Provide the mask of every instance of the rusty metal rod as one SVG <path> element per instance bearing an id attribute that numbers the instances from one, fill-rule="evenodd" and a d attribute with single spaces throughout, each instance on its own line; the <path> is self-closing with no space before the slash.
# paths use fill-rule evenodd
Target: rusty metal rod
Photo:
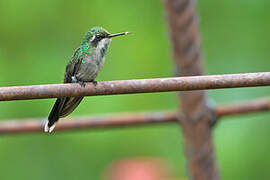
<path id="1" fill-rule="evenodd" d="M 56 132 L 60 131 L 79 130 L 93 128 L 93 129 L 102 128 L 125 127 L 125 126 L 142 125 L 157 124 L 162 123 L 177 122 L 176 116 L 176 112 L 149 112 L 145 113 L 126 113 L 111 115 L 101 116 L 81 117 L 64 119 L 59 122 L 56 127 Z M 215 109 L 215 111 L 218 117 L 222 117 L 236 115 L 266 111 L 270 111 L 270 99 L 263 99 L 255 100 L 233 105 L 222 105 Z M 17 134 L 22 133 L 43 132 L 43 128 L 45 119 L 37 118 L 39 119 L 16 120 L 12 120 L 0 122 L 0 134 Z"/>
<path id="2" fill-rule="evenodd" d="M 215 110 L 218 117 L 221 118 L 225 116 L 238 115 L 252 113 L 258 112 L 269 111 L 270 109 L 270 99 L 268 98 L 262 98 L 264 99 L 259 99 L 247 101 L 248 102 L 243 102 L 240 104 L 225 105 L 217 107 Z"/>
<path id="3" fill-rule="evenodd" d="M 123 94 L 144 93 L 159 92 L 178 91 L 201 90 L 208 89 L 231 88 L 247 87 L 262 86 L 270 86 L 270 72 L 262 72 L 260 73 L 231 74 L 227 75 L 214 75 L 200 76 L 180 77 L 170 78 L 150 79 L 130 80 L 114 81 L 106 81 L 100 82 L 95 86 L 91 83 L 87 83 L 85 87 L 81 87 L 78 83 L 72 84 L 54 84 L 44 85 L 22 86 L 0 87 L 0 101 L 19 100 L 36 99 L 51 98 L 73 96 L 87 96 L 106 95 Z"/>
<path id="4" fill-rule="evenodd" d="M 56 125 L 55 132 L 61 131 L 72 130 L 78 130 L 92 128 L 105 128 L 120 127 L 134 125 L 142 125 L 155 123 L 159 123 L 174 122 L 176 116 L 174 112 L 150 112 L 146 113 L 125 113 L 116 115 L 94 116 L 89 117 L 67 118 L 62 120 Z M 0 122 L 0 134 L 11 134 L 24 133 L 39 132 L 43 132 L 44 124 L 46 119 L 38 118 L 40 119 L 16 120 L 12 120 Z"/>
<path id="5" fill-rule="evenodd" d="M 188 92 L 179 92 L 179 100 L 181 104 L 179 111 L 182 115 L 178 120 L 182 130 L 181 132 L 183 136 L 185 153 L 188 171 L 188 179 L 195 180 L 219 180 L 219 171 L 216 161 L 212 137 L 212 127 L 216 121 L 213 109 L 209 108 L 207 104 L 208 98 L 205 91 L 192 91 Z M 175 68 L 176 76 L 193 76 L 204 75 L 203 60 L 201 48 L 198 18 L 196 10 L 196 0 L 163 0 L 165 11 L 166 11 L 172 48 L 173 59 L 175 64 Z M 219 85 L 227 83 L 225 79 L 214 80 L 209 84 L 209 88 L 220 88 Z M 201 87 L 204 87 L 207 83 L 202 79 Z M 240 83 L 240 79 L 236 84 Z M 231 85 L 231 82 L 226 85 Z M 210 127 L 209 124 L 213 124 Z M 234 78 L 230 80 L 235 80 Z"/>

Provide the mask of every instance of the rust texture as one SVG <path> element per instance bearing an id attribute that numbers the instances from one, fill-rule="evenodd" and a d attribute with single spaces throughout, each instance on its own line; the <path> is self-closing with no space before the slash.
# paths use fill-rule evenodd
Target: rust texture
<path id="1" fill-rule="evenodd" d="M 177 122 L 176 112 L 146 112 L 144 113 L 126 113 L 102 116 L 97 116 L 69 118 L 61 120 L 57 125 L 54 133 L 60 131 L 65 131 L 87 129 L 98 129 L 102 128 L 123 127 L 132 127 L 135 125 L 145 125 L 165 123 L 173 123 Z M 216 114 L 220 117 L 224 117 L 229 116 L 251 113 L 266 111 L 270 111 L 270 101 L 269 97 L 264 99 L 254 100 L 233 105 L 224 105 L 220 106 L 215 109 Z M 45 118 L 40 118 L 36 119 L 12 120 L 4 121 L 0 122 L 0 135 L 8 134 L 31 133 L 36 132 L 43 133 Z"/>
<path id="2" fill-rule="evenodd" d="M 96 87 L 91 83 L 87 83 L 85 87 L 82 87 L 78 84 L 58 84 L 44 85 L 22 86 L 0 87 L 0 101 L 33 99 L 52 98 L 70 96 L 85 96 L 106 95 L 121 94 L 144 93 L 158 92 L 175 91 L 201 90 L 204 89 L 233 88 L 241 87 L 264 86 L 270 85 L 270 72 L 265 72 L 261 73 L 250 73 L 242 74 L 220 75 L 199 76 L 179 77 L 171 78 L 149 79 L 131 80 L 113 81 L 99 82 Z M 186 92 L 182 93 L 182 107 L 184 112 L 189 116 L 193 116 L 195 111 L 202 111 L 204 106 L 204 95 L 203 91 L 195 91 L 191 92 Z"/>
<path id="3" fill-rule="evenodd" d="M 161 123 L 174 122 L 176 116 L 174 112 L 151 112 L 147 113 L 127 113 L 111 115 L 101 116 L 81 117 L 72 119 L 68 118 L 63 119 L 56 125 L 55 132 L 61 131 L 72 130 L 78 130 L 90 128 L 109 128 L 123 126 L 152 124 L 155 123 Z M 0 134 L 16 134 L 20 133 L 43 132 L 44 124 L 46 119 L 39 118 L 39 119 L 15 120 L 11 120 L 3 122 L 0 122 Z"/>
<path id="4" fill-rule="evenodd" d="M 211 122 L 215 122 L 216 120 L 215 112 L 206 105 L 206 93 L 203 91 L 193 91 L 191 92 L 181 92 L 180 94 L 181 110 L 180 108 L 181 115 L 179 119 L 185 141 L 185 150 L 188 166 L 189 178 L 193 180 L 219 180 L 219 174 L 217 164 L 215 158 L 213 145 L 212 141 Z M 191 0 L 163 0 L 167 15 L 173 51 L 173 55 L 176 67 L 176 76 L 189 76 L 202 75 L 204 71 L 202 65 L 203 64 L 200 49 L 200 36 L 198 30 L 198 25 L 195 7 L 195 1 Z M 216 85 L 216 81 L 213 81 L 212 87 Z M 221 82 L 226 84 L 226 80 Z"/>
<path id="5" fill-rule="evenodd" d="M 264 99 L 260 99 L 244 102 L 240 104 L 228 105 L 224 105 L 219 107 L 215 110 L 218 117 L 222 117 L 226 116 L 251 113 L 257 112 L 268 111 L 270 110 L 270 99 L 268 98 L 262 98 Z"/>

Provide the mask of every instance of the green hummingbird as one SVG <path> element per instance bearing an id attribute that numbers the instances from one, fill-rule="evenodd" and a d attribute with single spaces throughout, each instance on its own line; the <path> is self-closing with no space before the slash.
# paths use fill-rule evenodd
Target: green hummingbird
<path id="1" fill-rule="evenodd" d="M 85 82 L 91 82 L 97 85 L 96 78 L 105 61 L 105 56 L 110 44 L 112 38 L 115 37 L 128 34 L 128 32 L 118 33 L 114 34 L 110 34 L 108 31 L 101 27 L 93 27 L 87 32 L 83 38 L 82 43 L 75 51 L 69 62 L 66 67 L 66 70 L 64 78 L 64 83 L 79 83 L 83 87 L 85 86 Z M 55 123 L 61 118 L 65 117 L 74 111 L 75 108 L 79 105 L 83 98 L 84 97 L 64 97 L 62 98 L 57 98 L 57 99 L 49 115 L 46 123 L 44 129 L 45 132 L 52 132 L 55 126 Z"/>

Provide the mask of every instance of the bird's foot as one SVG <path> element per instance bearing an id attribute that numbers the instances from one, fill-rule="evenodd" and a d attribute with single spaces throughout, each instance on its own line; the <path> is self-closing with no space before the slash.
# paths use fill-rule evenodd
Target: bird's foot
<path id="1" fill-rule="evenodd" d="M 79 84 L 83 87 L 87 86 L 85 85 L 87 84 L 83 81 L 78 81 Z"/>
<path id="2" fill-rule="evenodd" d="M 71 76 L 73 77 L 70 79 L 72 79 L 72 83 L 79 83 L 82 87 L 86 87 L 84 86 L 86 85 L 84 81 L 82 81 L 78 80 L 75 76 Z"/>
<path id="3" fill-rule="evenodd" d="M 96 85 L 97 87 L 98 82 L 94 80 L 92 81 L 91 81 L 95 87 Z"/>

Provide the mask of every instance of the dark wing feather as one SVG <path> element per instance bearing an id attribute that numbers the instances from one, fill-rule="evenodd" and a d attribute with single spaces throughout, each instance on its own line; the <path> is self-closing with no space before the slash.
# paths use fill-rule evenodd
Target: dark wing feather
<path id="1" fill-rule="evenodd" d="M 74 54 L 70 60 L 67 66 L 66 65 L 66 70 L 64 79 L 64 83 L 71 83 L 72 81 L 72 76 L 74 76 L 78 70 L 81 64 L 81 60 L 80 59 L 76 59 L 76 56 L 78 55 L 76 55 L 79 51 L 80 48 L 77 48 Z"/>
<path id="2" fill-rule="evenodd" d="M 60 111 L 62 108 L 64 104 L 66 98 L 57 98 L 56 102 L 55 102 L 53 107 L 48 117 L 48 126 L 50 127 L 54 125 L 59 119 L 59 115 Z"/>
<path id="3" fill-rule="evenodd" d="M 65 117 L 74 111 L 75 108 L 79 105 L 83 98 L 84 97 L 67 97 L 63 106 L 60 112 L 59 117 L 61 118 Z"/>
<path id="4" fill-rule="evenodd" d="M 65 97 L 63 98 L 58 98 L 55 103 L 49 115 L 48 120 L 49 121 L 48 126 L 51 127 L 54 123 L 58 121 L 60 117 L 64 117 L 68 115 L 72 112 L 74 111 L 74 110 L 79 104 L 82 101 L 83 97 Z M 66 70 L 64 79 L 64 83 L 71 83 L 72 81 L 72 76 L 74 76 L 78 70 L 81 63 L 81 61 L 80 59 L 76 59 L 76 55 L 78 52 L 79 48 L 77 48 L 74 54 L 70 60 L 68 65 L 66 66 Z"/>
<path id="5" fill-rule="evenodd" d="M 66 67 L 66 71 L 64 81 L 64 83 L 71 83 L 72 81 L 72 76 L 74 76 L 78 70 L 81 64 L 81 58 L 77 59 L 76 59 L 78 51 L 79 53 L 79 48 L 77 48 L 74 54 L 69 63 Z M 59 117 L 61 118 L 66 116 L 73 112 L 75 108 L 79 105 L 83 98 L 84 97 L 66 97 L 64 101 L 63 105 L 59 112 Z"/>

